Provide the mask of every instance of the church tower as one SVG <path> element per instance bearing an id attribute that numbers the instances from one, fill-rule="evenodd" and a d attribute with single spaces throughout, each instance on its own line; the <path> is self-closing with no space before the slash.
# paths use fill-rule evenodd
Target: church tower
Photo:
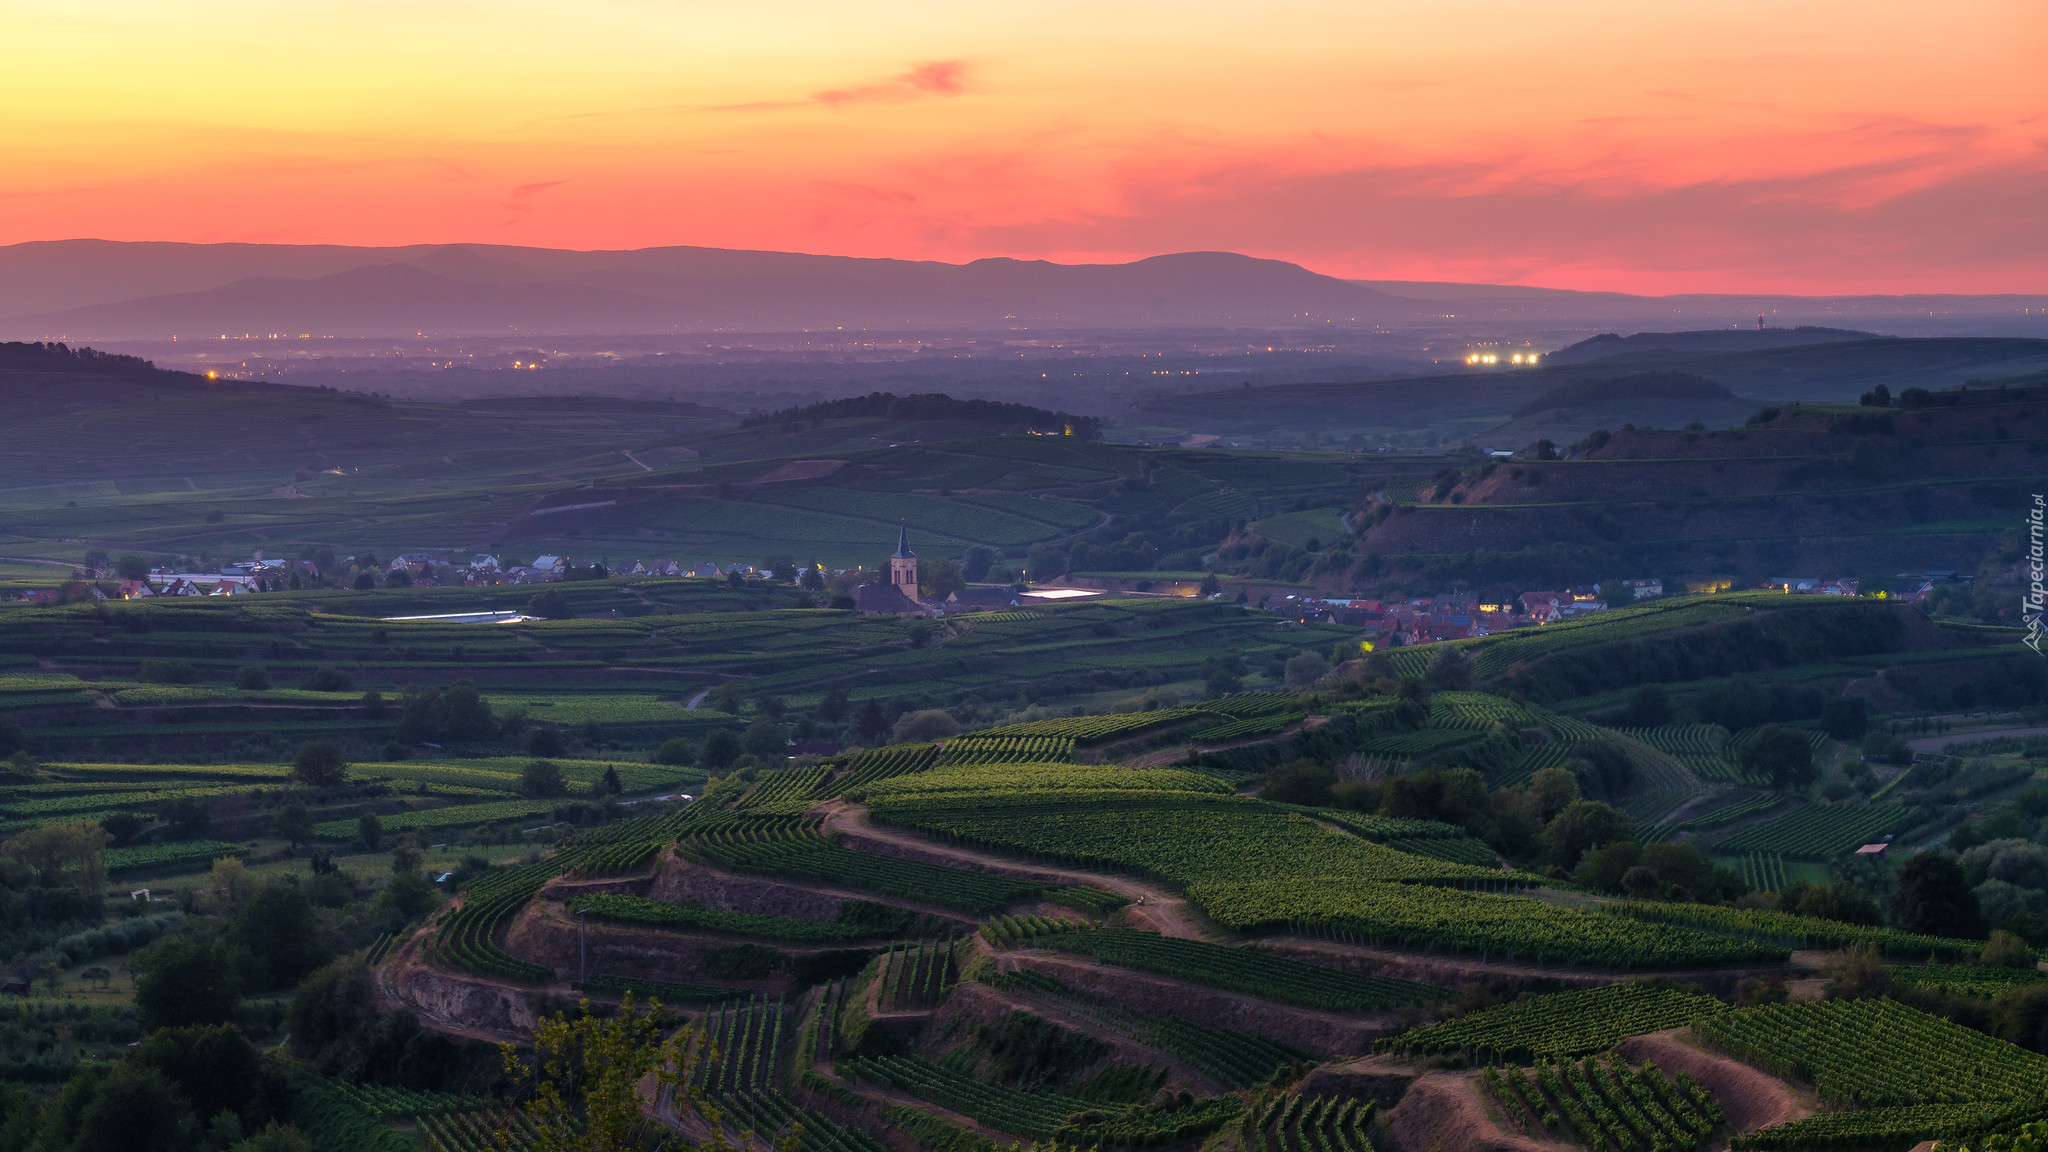
<path id="1" fill-rule="evenodd" d="M 918 598 L 918 562 L 908 543 L 906 523 L 899 528 L 899 546 L 890 559 L 890 571 L 891 583 L 914 601 Z"/>

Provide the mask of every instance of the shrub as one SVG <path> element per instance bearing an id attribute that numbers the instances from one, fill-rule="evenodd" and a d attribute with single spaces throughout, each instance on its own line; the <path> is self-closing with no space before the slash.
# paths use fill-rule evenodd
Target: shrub
<path id="1" fill-rule="evenodd" d="M 235 687 L 241 690 L 258 691 L 267 690 L 272 687 L 272 681 L 266 669 L 260 665 L 245 665 L 237 669 L 234 680 Z"/>
<path id="2" fill-rule="evenodd" d="M 664 742 L 654 753 L 653 762 L 660 764 L 674 766 L 689 765 L 695 759 L 695 748 L 688 739 L 676 736 Z"/>
<path id="3" fill-rule="evenodd" d="M 300 746 L 293 764 L 294 777 L 302 783 L 315 787 L 326 787 L 341 783 L 346 777 L 348 763 L 339 745 L 329 741 L 309 741 Z"/>

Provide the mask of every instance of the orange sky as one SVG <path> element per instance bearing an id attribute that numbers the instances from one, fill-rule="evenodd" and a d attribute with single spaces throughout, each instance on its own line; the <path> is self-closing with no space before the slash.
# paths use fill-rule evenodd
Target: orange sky
<path id="1" fill-rule="evenodd" d="M 443 0 L 0 0 L 0 242 L 75 237 L 384 244 L 462 240 L 587 248 L 683 244 L 961 260 L 990 254 L 1088 261 L 1194 249 L 1231 249 L 1358 277 L 1480 280 L 1636 291 L 2048 291 L 2048 7 L 2035 0 L 1721 2 L 1588 0 L 1352 0 L 1346 3 L 924 3 Z"/>

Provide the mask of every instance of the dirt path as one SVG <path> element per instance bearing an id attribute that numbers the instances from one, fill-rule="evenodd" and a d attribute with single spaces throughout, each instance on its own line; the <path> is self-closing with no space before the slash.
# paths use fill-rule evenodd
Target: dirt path
<path id="1" fill-rule="evenodd" d="M 1810 1091 L 1766 1074 L 1746 1064 L 1702 1047 L 1687 1027 L 1629 1038 L 1617 1047 L 1628 1060 L 1653 1062 L 1666 1072 L 1683 1071 L 1712 1091 L 1724 1110 L 1730 1133 L 1741 1133 L 1813 1115 L 1819 1110 L 1817 1098 Z"/>
<path id="2" fill-rule="evenodd" d="M 865 807 L 836 800 L 813 810 L 824 816 L 824 832 L 842 831 L 850 844 L 871 846 L 880 853 L 944 865 L 967 864 L 979 870 L 1031 879 L 1051 880 L 1106 890 L 1135 901 L 1126 911 L 1135 923 L 1174 938 L 1207 939 L 1200 927 L 1200 915 L 1185 899 L 1155 884 L 1103 873 L 1024 863 L 986 852 L 945 844 L 920 834 L 872 824 Z"/>

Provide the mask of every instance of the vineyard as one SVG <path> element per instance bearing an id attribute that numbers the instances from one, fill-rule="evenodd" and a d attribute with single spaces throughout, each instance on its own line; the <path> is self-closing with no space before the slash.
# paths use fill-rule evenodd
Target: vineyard
<path id="1" fill-rule="evenodd" d="M 1989 999 L 2015 987 L 2048 983 L 2048 973 L 2036 968 L 1995 967 L 1980 965 L 1952 965 L 1930 964 L 1923 966 L 1901 966 L 1891 969 L 1892 983 L 1905 986 L 1935 988 L 1949 994 Z"/>
<path id="2" fill-rule="evenodd" d="M 1538 1137 L 1573 1139 L 1596 1152 L 1649 1152 L 1664 1149 L 1693 1151 L 1707 1147 L 1714 1131 L 1725 1121 L 1721 1108 L 1710 1092 L 1682 1071 L 1668 1081 L 1652 1063 L 1632 1069 L 1618 1053 L 1606 1057 L 1562 1062 L 1547 1058 L 1529 1074 L 1520 1068 L 1486 1068 L 1481 1074 L 1481 1087 L 1515 1128 Z"/>
<path id="3" fill-rule="evenodd" d="M 1372 1152 L 1367 1130 L 1376 1111 L 1376 1102 L 1349 1098 L 1288 1094 L 1274 1097 L 1256 1117 L 1247 1116 L 1240 1130 L 1240 1147 L 1247 1152 Z"/>
<path id="4" fill-rule="evenodd" d="M 1360 976 L 1291 960 L 1255 949 L 1166 937 L 1129 929 L 1114 928 L 1082 931 L 1061 931 L 1021 938 L 1020 944 L 1088 955 L 1103 962 L 1302 1006 L 1333 1011 L 1366 1011 L 1441 1000 L 1450 994 L 1435 986 L 1388 977 Z"/>
<path id="5" fill-rule="evenodd" d="M 417 809 L 380 818 L 386 831 L 457 828 L 515 820 L 549 818 L 559 802 L 523 800 L 491 802 L 438 808 Z M 314 835 L 327 839 L 352 839 L 359 833 L 356 820 L 336 820 L 314 825 Z"/>
<path id="6" fill-rule="evenodd" d="M 1064 1013 L 1086 1019 L 1102 1030 L 1155 1047 L 1206 1073 L 1227 1089 L 1254 1088 L 1308 1057 L 1289 1045 L 1239 1032 L 1200 1025 L 1172 1017 L 1148 1015 L 1125 1008 L 1105 1005 L 1096 997 L 1071 989 L 1053 977 L 1023 968 L 991 978 L 993 985 L 1028 1001 L 1052 1002 Z"/>
<path id="7" fill-rule="evenodd" d="M 900 1091 L 957 1112 L 1001 1131 L 1036 1140 L 1050 1141 L 1069 1116 L 1095 1107 L 1090 1101 L 1046 1093 L 1018 1091 L 918 1057 L 891 1055 L 874 1057 L 851 1057 L 838 1062 L 841 1074 Z"/>
<path id="8" fill-rule="evenodd" d="M 685 837 L 675 847 L 679 856 L 736 872 L 803 880 L 922 902 L 973 914 L 996 913 L 1011 904 L 1039 896 L 1048 887 L 1042 882 L 952 868 L 842 848 L 822 838 L 812 825 L 792 823 L 703 832 Z"/>
<path id="9" fill-rule="evenodd" d="M 629 895 L 601 894 L 574 898 L 564 905 L 570 914 L 587 913 L 602 920 L 661 928 L 720 932 L 808 943 L 849 942 L 895 936 L 909 929 L 916 916 L 904 910 L 866 902 L 850 902 L 842 906 L 837 920 L 831 922 L 708 909 L 698 904 L 680 904 Z"/>
<path id="10" fill-rule="evenodd" d="M 201 866 L 210 866 L 213 860 L 226 857 L 243 857 L 249 850 L 243 845 L 214 840 L 198 840 L 107 849 L 105 855 L 107 874 L 116 878 L 174 871 Z"/>
<path id="11" fill-rule="evenodd" d="M 1717 852 L 1774 852 L 1793 859 L 1822 860 L 1845 854 L 1907 824 L 1914 817 L 1912 808 L 1886 803 L 1850 803 L 1831 805 L 1810 805 L 1771 821 L 1736 833 L 1716 846 Z"/>
<path id="12" fill-rule="evenodd" d="M 1375 1051 L 1414 1055 L 1462 1052 L 1484 1061 L 1528 1064 L 1539 1058 L 1573 1058 L 1607 1050 L 1625 1038 L 1687 1025 L 1698 1018 L 1727 1010 L 1713 997 L 1639 983 L 1625 983 L 1539 996 L 1522 1002 L 1495 1006 L 1451 1021 L 1414 1029 L 1376 1042 Z"/>
<path id="13" fill-rule="evenodd" d="M 1742 857 L 1740 871 L 1744 881 L 1752 890 L 1763 892 L 1782 892 L 1789 886 L 1782 856 L 1776 853 L 1751 852 Z"/>
<path id="14" fill-rule="evenodd" d="M 943 767 L 959 765 L 1052 762 L 1071 761 L 1075 742 L 1069 737 L 1039 736 L 982 737 L 973 736 L 950 740 L 945 744 L 937 764 Z"/>
<path id="15" fill-rule="evenodd" d="M 1904 960 L 1925 960 L 1931 957 L 1974 959 L 1983 949 L 1982 941 L 1954 940 L 1916 935 L 1888 928 L 1857 925 L 1765 910 L 1681 903 L 1618 902 L 1602 905 L 1603 914 L 1642 922 L 1675 925 L 1731 937 L 1771 944 L 1787 950 L 1801 948 L 1844 948 L 1853 944 L 1876 945 L 1884 955 Z"/>
<path id="16" fill-rule="evenodd" d="M 1924 1139 L 1954 1138 L 2013 1125 L 2048 1112 L 2040 1087 L 2048 1078 L 2048 1058 L 1886 999 L 1771 1005 L 1734 1011 L 1697 1024 L 1694 1031 L 1710 1044 L 1775 1074 L 1811 1083 L 1822 1100 L 1843 1109 L 1741 1135 L 1730 1146 L 1739 1149 L 1785 1150 L 1877 1146 L 1904 1147 Z"/>

